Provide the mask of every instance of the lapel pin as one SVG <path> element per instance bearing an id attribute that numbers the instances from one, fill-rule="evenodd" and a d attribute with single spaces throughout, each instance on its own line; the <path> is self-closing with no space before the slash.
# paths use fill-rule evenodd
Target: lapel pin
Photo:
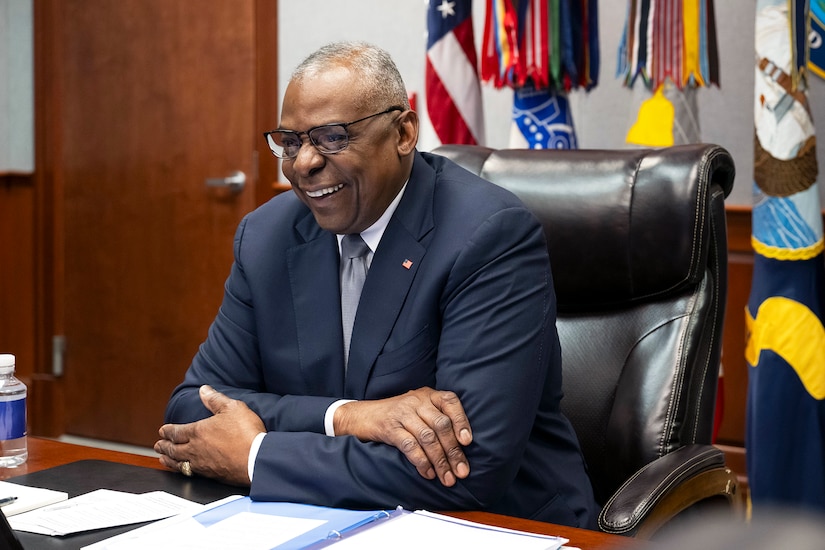
<path id="1" fill-rule="evenodd" d="M 406 259 L 405 260 L 402 264 L 402 265 L 404 268 L 409 270 L 413 264 L 412 260 Z"/>

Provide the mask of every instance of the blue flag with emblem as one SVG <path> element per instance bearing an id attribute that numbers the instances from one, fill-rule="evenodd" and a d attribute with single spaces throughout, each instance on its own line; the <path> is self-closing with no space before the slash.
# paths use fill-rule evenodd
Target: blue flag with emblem
<path id="1" fill-rule="evenodd" d="M 749 368 L 746 439 L 748 477 L 754 513 L 769 505 L 825 511 L 825 300 L 825 261 L 823 257 L 823 229 L 818 187 L 815 132 L 806 93 L 806 71 L 809 4 L 804 0 L 757 0 L 756 39 L 754 198 L 751 242 L 755 252 L 751 292 L 746 312 L 748 339 L 745 352 Z"/>
<path id="2" fill-rule="evenodd" d="M 510 140 L 510 147 L 515 148 L 544 149 L 578 149 L 577 141 L 568 99 L 565 94 L 549 89 L 537 89 L 530 84 L 514 90 L 514 99 Z"/>

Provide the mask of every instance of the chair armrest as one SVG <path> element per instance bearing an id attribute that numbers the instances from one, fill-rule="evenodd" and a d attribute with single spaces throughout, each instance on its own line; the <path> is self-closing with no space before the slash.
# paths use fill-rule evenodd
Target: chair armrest
<path id="1" fill-rule="evenodd" d="M 717 501 L 719 497 L 727 501 L 733 512 L 738 514 L 741 509 L 741 501 L 737 496 L 738 481 L 735 475 L 726 467 L 722 451 L 710 445 L 695 444 L 682 447 L 651 462 L 638 471 L 626 481 L 606 503 L 599 516 L 599 528 L 605 532 L 643 538 L 648 538 L 667 521 L 686 509 L 706 499 Z"/>

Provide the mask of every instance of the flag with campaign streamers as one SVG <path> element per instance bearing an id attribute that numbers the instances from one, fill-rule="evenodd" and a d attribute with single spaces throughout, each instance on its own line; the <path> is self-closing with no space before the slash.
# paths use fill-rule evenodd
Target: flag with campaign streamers
<path id="1" fill-rule="evenodd" d="M 471 0 L 429 0 L 427 16 L 426 91 L 427 110 L 435 132 L 442 144 L 484 144 L 484 125 L 481 93 L 474 39 Z"/>
<path id="2" fill-rule="evenodd" d="M 655 91 L 669 78 L 679 89 L 688 86 L 700 87 L 719 84 L 719 69 L 714 5 L 713 0 L 629 0 L 623 33 L 618 53 L 617 74 L 624 79 L 627 86 L 631 88 L 637 78 L 641 78 L 647 87 Z"/>
<path id="3" fill-rule="evenodd" d="M 514 92 L 510 146 L 516 148 L 577 148 L 577 143 L 567 96 L 571 90 L 579 88 L 589 90 L 597 85 L 599 68 L 598 15 L 598 0 L 488 0 L 482 44 L 481 65 L 481 79 L 497 88 L 511 87 Z"/>
<path id="4" fill-rule="evenodd" d="M 809 2 L 805 0 L 757 0 L 755 44 L 755 123 L 752 243 L 755 253 L 751 292 L 745 314 L 748 332 L 745 355 L 749 366 L 746 430 L 746 457 L 750 491 L 754 512 L 765 506 L 795 507 L 825 511 L 825 283 L 822 216 L 817 181 L 816 137 L 806 89 Z"/>
<path id="5" fill-rule="evenodd" d="M 678 145 L 700 141 L 698 109 L 695 94 L 695 89 L 719 84 L 719 77 L 715 14 L 713 0 L 628 0 L 624 30 L 618 51 L 617 76 L 622 78 L 625 86 L 632 89 L 638 80 L 651 97 L 641 103 L 636 120 L 625 140 L 631 144 L 646 146 Z M 657 117 L 657 113 L 668 113 L 667 121 Z"/>
<path id="6" fill-rule="evenodd" d="M 528 84 L 537 89 L 551 88 L 565 92 L 581 87 L 589 90 L 597 85 L 600 60 L 598 33 L 598 0 L 487 0 L 487 6 L 482 44 L 481 67 L 482 81 L 490 82 L 497 88 L 510 87 L 516 89 Z"/>
<path id="7" fill-rule="evenodd" d="M 626 142 L 649 147 L 662 147 L 701 142 L 696 93 L 696 89 L 691 87 L 679 89 L 668 79 L 653 93 L 652 97 L 642 102 L 638 112 L 637 119 L 628 132 Z"/>

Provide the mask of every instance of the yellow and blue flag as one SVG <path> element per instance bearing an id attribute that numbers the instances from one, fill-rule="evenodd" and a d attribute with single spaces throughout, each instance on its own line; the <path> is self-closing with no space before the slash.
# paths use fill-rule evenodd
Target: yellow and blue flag
<path id="1" fill-rule="evenodd" d="M 754 192 L 752 243 L 755 253 L 751 292 L 746 312 L 748 339 L 745 353 L 749 368 L 746 438 L 747 471 L 754 513 L 764 505 L 825 510 L 825 298 L 825 268 L 822 218 L 817 181 L 816 140 L 806 92 L 809 4 L 806 0 L 758 0 L 756 18 L 755 123 Z"/>

